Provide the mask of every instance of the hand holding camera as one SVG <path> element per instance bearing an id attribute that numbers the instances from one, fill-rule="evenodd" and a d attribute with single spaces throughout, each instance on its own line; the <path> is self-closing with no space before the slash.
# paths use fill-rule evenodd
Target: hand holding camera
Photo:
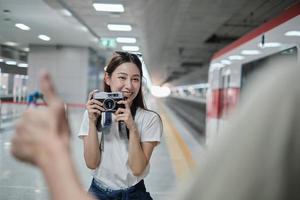
<path id="1" fill-rule="evenodd" d="M 89 117 L 95 124 L 98 131 L 101 131 L 101 113 L 104 112 L 116 112 L 117 110 L 125 108 L 125 105 L 122 103 L 118 103 L 123 100 L 124 100 L 123 94 L 120 92 L 104 92 L 94 91 L 90 93 L 90 99 L 87 104 L 87 108 L 89 113 Z M 124 121 L 120 120 L 119 123 L 119 130 L 122 132 L 126 132 L 126 124 L 124 124 Z"/>
<path id="2" fill-rule="evenodd" d="M 108 112 L 107 111 L 111 112 L 115 112 L 119 109 L 117 108 L 125 108 L 124 105 L 125 104 L 118 104 L 119 101 L 124 100 L 123 96 L 121 92 L 97 92 L 93 93 L 93 99 L 94 99 L 102 103 L 102 108 L 104 108 L 104 112 Z"/>
<path id="3" fill-rule="evenodd" d="M 128 101 L 124 100 L 117 102 L 120 104 L 122 104 L 126 107 L 120 108 L 118 109 L 115 114 L 116 114 L 116 121 L 121 122 L 123 122 L 126 127 L 130 130 L 132 130 L 136 128 L 136 127 L 131 111 L 130 106 Z"/>
<path id="4" fill-rule="evenodd" d="M 105 109 L 103 107 L 103 103 L 93 98 L 94 94 L 99 92 L 97 91 L 99 90 L 93 90 L 89 95 L 89 99 L 86 105 L 86 107 L 88 111 L 89 120 L 94 123 L 96 123 L 97 120 L 101 114 L 101 113 L 105 111 Z"/>

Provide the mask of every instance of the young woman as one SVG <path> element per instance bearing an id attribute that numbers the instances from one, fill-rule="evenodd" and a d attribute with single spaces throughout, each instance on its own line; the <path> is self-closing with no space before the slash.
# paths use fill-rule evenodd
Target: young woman
<path id="1" fill-rule="evenodd" d="M 162 133 L 162 123 L 158 114 L 147 109 L 143 101 L 142 84 L 142 79 L 143 75 L 141 62 L 137 55 L 126 52 L 116 52 L 105 69 L 104 88 L 104 92 L 121 92 L 126 100 L 117 101 L 119 105 L 123 104 L 123 107 L 119 107 L 116 112 L 110 116 L 105 110 L 102 103 L 92 97 L 96 91 L 91 92 L 86 106 L 87 110 L 84 115 L 80 130 L 79 136 L 83 139 L 84 147 L 84 157 L 87 167 L 93 170 L 93 179 L 89 191 L 97 198 L 102 200 L 109 199 L 130 199 L 145 200 L 152 199 L 149 193 L 146 191 L 143 179 L 149 173 L 149 163 L 154 147 L 159 144 Z M 126 127 L 125 135 L 119 131 L 119 122 L 125 123 Z M 101 117 L 102 130 L 97 131 L 97 119 Z M 112 118 L 108 128 L 102 128 L 108 124 L 106 118 Z"/>

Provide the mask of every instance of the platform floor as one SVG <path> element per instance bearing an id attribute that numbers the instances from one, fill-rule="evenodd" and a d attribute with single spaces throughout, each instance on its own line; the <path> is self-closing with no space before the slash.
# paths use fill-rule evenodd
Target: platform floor
<path id="1" fill-rule="evenodd" d="M 155 150 L 152 156 L 150 173 L 145 179 L 145 183 L 154 200 L 163 200 L 170 199 L 174 189 L 190 172 L 195 163 L 195 157 L 200 156 L 194 154 L 201 149 L 201 145 L 194 140 L 188 133 L 188 127 L 184 127 L 176 117 L 172 111 L 162 104 L 158 103 L 159 107 L 153 108 L 159 112 L 163 120 L 164 126 L 164 132 L 161 143 Z M 6 113 L 5 120 L 2 120 L 0 131 L 0 200 L 45 200 L 49 199 L 48 191 L 43 179 L 42 175 L 39 170 L 32 166 L 16 161 L 10 154 L 10 141 L 14 131 L 14 125 L 17 119 L 25 108 L 25 106 L 7 105 L 2 107 L 2 113 Z M 77 109 L 70 109 L 69 117 L 72 130 L 72 150 L 75 163 L 83 185 L 87 189 L 89 186 L 92 178 L 89 171 L 84 164 L 83 155 L 83 145 L 81 140 L 76 136 L 78 131 L 84 110 L 76 108 Z"/>

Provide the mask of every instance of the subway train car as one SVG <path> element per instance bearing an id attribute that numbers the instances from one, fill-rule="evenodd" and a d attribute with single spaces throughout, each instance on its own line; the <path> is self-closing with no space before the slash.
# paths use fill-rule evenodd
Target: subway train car
<path id="1" fill-rule="evenodd" d="M 281 13 L 282 14 L 242 37 L 228 46 L 215 53 L 212 58 L 209 69 L 209 88 L 207 92 L 206 125 L 206 143 L 208 146 L 215 141 L 215 139 L 220 131 L 226 123 L 228 116 L 236 107 L 242 96 L 244 87 L 247 86 L 247 81 L 254 76 L 257 71 L 268 65 L 272 66 L 272 63 L 282 60 L 287 60 L 295 64 L 299 64 L 300 60 L 300 54 L 299 50 L 300 44 L 300 5 L 299 3 Z"/>

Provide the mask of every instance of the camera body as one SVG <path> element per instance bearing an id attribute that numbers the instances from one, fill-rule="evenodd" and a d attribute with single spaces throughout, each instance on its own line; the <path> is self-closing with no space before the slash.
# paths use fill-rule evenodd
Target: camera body
<path id="1" fill-rule="evenodd" d="M 124 108 L 124 104 L 118 104 L 117 102 L 121 100 L 124 100 L 123 94 L 120 92 L 97 92 L 93 94 L 93 99 L 95 99 L 103 103 L 103 107 L 105 110 L 105 112 L 109 111 L 110 112 L 114 112 L 119 108 Z"/>

